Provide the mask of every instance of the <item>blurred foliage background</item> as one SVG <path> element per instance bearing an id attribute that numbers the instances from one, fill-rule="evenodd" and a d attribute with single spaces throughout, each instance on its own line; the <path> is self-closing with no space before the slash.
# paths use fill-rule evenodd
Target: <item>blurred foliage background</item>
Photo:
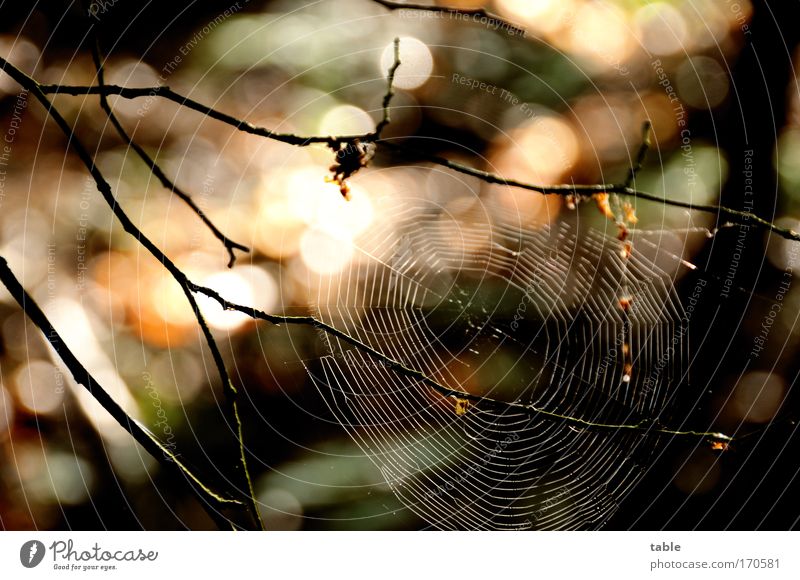
<path id="1" fill-rule="evenodd" d="M 756 178 L 755 212 L 800 230 L 800 116 L 794 63 L 797 32 L 787 25 L 793 3 L 705 0 L 495 0 L 486 6 L 526 31 L 410 11 L 390 11 L 368 0 L 135 3 L 118 0 L 90 5 L 90 17 L 73 2 L 0 4 L 0 54 L 43 83 L 93 84 L 94 70 L 83 31 L 93 22 L 108 57 L 107 82 L 131 87 L 167 85 L 182 94 L 258 125 L 296 134 L 348 134 L 370 131 L 378 120 L 393 37 L 401 36 L 401 61 L 387 136 L 501 175 L 541 184 L 613 182 L 623 179 L 640 144 L 642 121 L 653 121 L 654 148 L 636 184 L 643 190 L 677 199 L 744 209 L 746 179 Z M 496 196 L 519 208 L 533 228 L 571 212 L 558 200 L 491 186 L 469 177 L 432 170 L 427 163 L 378 155 L 373 166 L 351 179 L 353 199 L 348 204 L 325 178 L 333 155 L 323 147 L 298 148 L 250 136 L 159 98 L 110 99 L 122 122 L 227 235 L 253 248 L 228 271 L 225 252 L 192 212 L 165 191 L 108 125 L 95 97 L 56 96 L 53 101 L 92 150 L 128 214 L 192 277 L 238 301 L 272 312 L 304 313 L 322 278 L 341 269 L 350 257 L 348 243 L 374 221 L 373 191 L 449 197 L 461 190 Z M 196 463 L 224 478 L 232 441 L 217 411 L 221 391 L 190 310 L 176 284 L 117 224 L 57 129 L 6 75 L 0 75 L 0 131 L 5 138 L 0 180 L 0 252 L 87 365 L 124 406 Z M 691 325 L 704 338 L 692 361 L 692 386 L 706 396 L 685 409 L 695 424 L 725 431 L 779 422 L 773 430 L 720 456 L 707 448 L 673 442 L 609 524 L 610 528 L 793 528 L 797 510 L 787 509 L 796 488 L 797 444 L 792 436 L 799 291 L 789 287 L 763 352 L 751 365 L 742 366 L 796 254 L 791 244 L 754 230 L 725 229 L 713 238 L 685 228 L 712 227 L 713 216 L 639 202 L 639 228 L 662 230 L 658 244 L 699 265 L 714 285 Z M 4 529 L 57 528 L 161 529 L 214 527 L 194 500 L 72 383 L 44 341 L 5 291 L 0 289 L 0 524 Z M 304 371 L 304 362 L 323 356 L 324 347 L 313 329 L 262 326 L 205 302 L 203 306 L 245 398 L 245 433 L 265 518 L 271 529 L 420 529 L 426 525 L 395 499 L 378 471 L 333 419 Z M 579 207 L 584 225 L 615 230 L 590 203 Z M 685 293 L 695 285 L 677 261 L 662 264 Z M 735 255 L 738 264 L 728 298 L 723 283 Z M 484 2 L 449 0 L 441 4 L 470 9 Z"/>

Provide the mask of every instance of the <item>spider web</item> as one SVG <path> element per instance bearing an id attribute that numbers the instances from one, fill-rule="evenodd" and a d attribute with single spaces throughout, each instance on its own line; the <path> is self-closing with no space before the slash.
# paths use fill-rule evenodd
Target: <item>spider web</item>
<path id="1" fill-rule="evenodd" d="M 668 276 L 637 249 L 625 257 L 620 241 L 596 230 L 580 231 L 565 222 L 549 227 L 523 225 L 515 213 L 485 204 L 468 214 L 455 217 L 430 203 L 404 200 L 384 210 L 393 220 L 371 229 L 359 242 L 359 256 L 320 289 L 315 305 L 319 318 L 409 368 L 418 370 L 445 387 L 486 399 L 469 401 L 445 394 L 336 338 L 326 340 L 329 353 L 308 371 L 335 417 L 381 471 L 398 498 L 433 527 L 441 529 L 595 529 L 605 524 L 645 469 L 659 441 L 657 434 L 640 430 L 596 428 L 589 424 L 635 425 L 645 421 L 669 421 L 668 406 L 680 384 L 688 347 L 684 311 Z M 522 408 L 531 404 L 544 413 Z"/>

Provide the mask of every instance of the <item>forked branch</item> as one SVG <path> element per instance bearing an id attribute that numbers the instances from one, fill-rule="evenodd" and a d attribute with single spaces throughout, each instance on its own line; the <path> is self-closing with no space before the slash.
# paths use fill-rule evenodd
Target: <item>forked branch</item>
<path id="1" fill-rule="evenodd" d="M 236 261 L 235 250 L 250 252 L 248 247 L 232 240 L 222 233 L 201 208 L 197 204 L 191 196 L 176 185 L 165 173 L 152 157 L 131 137 L 113 112 L 106 94 L 100 93 L 100 104 L 112 125 L 120 136 L 148 167 L 150 171 L 161 183 L 167 189 L 176 195 L 187 204 L 225 248 L 229 256 L 228 267 L 232 267 Z M 92 54 L 96 69 L 97 78 L 99 86 L 105 86 L 104 73 L 104 68 L 99 48 L 99 40 L 92 44 Z"/>
<path id="2" fill-rule="evenodd" d="M 170 258 L 137 227 L 118 203 L 108 182 L 95 164 L 87 149 L 77 137 L 63 116 L 59 113 L 41 90 L 37 82 L 23 72 L 0 57 L 0 67 L 24 88 L 28 89 L 45 108 L 47 112 L 67 138 L 71 146 L 94 180 L 97 188 L 104 200 L 127 233 L 134 237 L 152 256 L 158 260 L 179 284 L 190 305 L 210 349 L 222 383 L 231 428 L 234 429 L 239 448 L 239 467 L 244 488 L 245 504 L 250 522 L 241 526 L 246 528 L 263 527 L 255 501 L 252 480 L 248 470 L 237 401 L 237 390 L 234 386 L 226 369 L 222 355 L 193 295 L 190 283 L 187 277 Z"/>
<path id="3" fill-rule="evenodd" d="M 421 371 L 406 366 L 403 362 L 393 359 L 354 337 L 312 316 L 291 316 L 271 314 L 227 300 L 213 289 L 195 284 L 192 289 L 217 301 L 223 309 L 240 312 L 256 320 L 262 320 L 276 325 L 283 324 L 305 325 L 321 330 L 366 353 L 385 367 L 425 385 L 444 397 L 467 400 L 476 403 L 512 410 L 521 411 L 540 418 L 556 421 L 579 428 L 611 431 L 626 430 L 657 434 L 700 438 L 715 442 L 728 443 L 734 438 L 718 432 L 671 429 L 653 421 L 644 421 L 628 424 L 616 424 L 596 422 L 549 411 L 534 405 L 502 401 L 484 396 L 475 395 L 443 385 Z"/>
<path id="4" fill-rule="evenodd" d="M 83 365 L 67 345 L 38 305 L 22 286 L 9 267 L 5 259 L 0 256 L 0 280 L 29 318 L 40 330 L 64 363 L 77 383 L 84 387 L 105 410 L 149 453 L 164 466 L 173 471 L 178 473 L 188 482 L 209 515 L 222 527 L 229 527 L 229 520 L 220 513 L 228 509 L 244 507 L 241 501 L 225 497 L 205 483 L 166 445 L 155 435 L 133 418 L 116 402 Z"/>
<path id="5" fill-rule="evenodd" d="M 611 193 L 654 202 L 664 205 L 713 214 L 739 227 L 757 227 L 792 241 L 800 241 L 800 233 L 788 228 L 784 228 L 751 212 L 738 210 L 717 204 L 699 204 L 663 197 L 634 188 L 627 181 L 618 183 L 541 185 L 502 176 L 450 160 L 389 139 L 376 138 L 374 133 L 339 136 L 300 136 L 292 134 L 277 133 L 265 128 L 256 126 L 181 96 L 167 87 L 129 88 L 111 85 L 95 86 L 42 85 L 41 90 L 46 93 L 75 95 L 98 94 L 117 95 L 133 99 L 155 94 L 204 114 L 244 132 L 296 146 L 307 146 L 315 144 L 325 144 L 337 151 L 342 143 L 373 142 L 379 147 L 404 155 L 409 158 L 448 168 L 454 171 L 477 178 L 487 183 L 507 186 L 548 195 L 587 197 L 600 193 Z"/>
<path id="6" fill-rule="evenodd" d="M 135 237 L 170 273 L 181 286 L 193 310 L 217 365 L 229 405 L 230 423 L 237 432 L 240 465 L 248 491 L 246 502 L 218 499 L 245 506 L 254 521 L 258 516 L 245 455 L 241 424 L 236 403 L 236 393 L 214 339 L 199 309 L 194 294 L 201 293 L 215 300 L 225 309 L 239 311 L 255 319 L 277 324 L 299 324 L 317 328 L 366 353 L 390 369 L 425 385 L 442 396 L 516 409 L 541 418 L 558 421 L 580 429 L 621 430 L 700 438 L 726 444 L 733 439 L 721 433 L 671 429 L 655 422 L 640 422 L 629 424 L 600 423 L 560 414 L 530 405 L 511 403 L 474 395 L 444 385 L 423 373 L 387 356 L 355 338 L 311 316 L 294 317 L 270 314 L 229 301 L 213 290 L 194 283 L 150 240 L 133 223 L 117 203 L 110 186 L 97 168 L 88 152 L 47 98 L 45 94 L 100 95 L 102 106 L 120 136 L 131 146 L 163 184 L 190 205 L 227 249 L 232 263 L 234 249 L 247 250 L 245 246 L 231 241 L 216 228 L 185 192 L 176 187 L 155 162 L 126 132 L 108 104 L 107 97 L 112 94 L 131 99 L 156 96 L 169 100 L 247 133 L 296 146 L 325 145 L 338 152 L 345 145 L 369 144 L 478 178 L 483 181 L 550 195 L 589 197 L 599 193 L 612 193 L 657 202 L 665 205 L 712 213 L 728 219 L 727 225 L 749 226 L 756 225 L 791 240 L 800 240 L 800 234 L 778 226 L 751 213 L 715 205 L 699 205 L 666 198 L 635 189 L 633 185 L 649 145 L 649 127 L 645 128 L 642 146 L 625 181 L 621 183 L 543 186 L 507 178 L 382 138 L 382 132 L 390 122 L 390 104 L 394 94 L 393 81 L 399 65 L 399 46 L 397 38 L 394 44 L 394 62 L 387 74 L 387 90 L 382 102 L 382 117 L 373 132 L 357 135 L 331 136 L 302 136 L 276 132 L 256 126 L 176 93 L 167 87 L 128 88 L 105 84 L 99 52 L 95 52 L 99 86 L 41 85 L 0 57 L 0 66 L 21 85 L 31 91 L 44 106 L 66 136 L 94 179 L 100 192 L 126 231 Z M 101 402 L 122 423 L 127 423 L 133 436 L 150 442 L 145 446 L 150 452 L 164 450 L 141 429 L 112 401 L 104 398 Z M 51 327 L 41 311 L 34 311 L 37 317 L 34 321 L 46 335 Z M 0 268 L 1 280 L 11 289 L 15 280 L 7 268 Z M 77 367 L 72 373 L 86 382 L 93 382 L 87 370 Z M 412 5 L 374 0 L 390 9 L 418 7 Z M 492 14 L 479 10 L 458 12 L 497 18 Z M 81 363 L 71 353 L 62 355 L 69 359 L 68 366 Z M 418 9 L 432 9 L 452 13 L 455 9 L 425 6 Z M 23 294 L 20 303 L 27 312 L 31 304 Z M 201 491 L 211 491 L 200 484 Z"/>

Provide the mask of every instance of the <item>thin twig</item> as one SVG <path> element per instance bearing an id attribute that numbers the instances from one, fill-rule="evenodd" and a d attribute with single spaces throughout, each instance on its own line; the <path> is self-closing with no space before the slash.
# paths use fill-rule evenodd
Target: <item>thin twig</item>
<path id="1" fill-rule="evenodd" d="M 395 38 L 393 43 L 394 47 L 394 56 L 393 63 L 387 71 L 387 89 L 382 102 L 382 120 L 376 124 L 375 130 L 362 136 L 334 138 L 334 143 L 328 146 L 335 154 L 335 161 L 329 168 L 332 174 L 326 180 L 338 184 L 341 194 L 348 200 L 350 189 L 347 180 L 363 168 L 368 166 L 376 150 L 376 143 L 380 138 L 383 130 L 390 122 L 390 105 L 394 94 L 394 83 L 395 73 L 400 65 L 399 44 L 401 39 Z"/>
<path id="2" fill-rule="evenodd" d="M 93 159 L 86 148 L 74 133 L 65 119 L 53 106 L 36 81 L 0 56 L 0 67 L 19 84 L 30 91 L 45 108 L 47 112 L 68 139 L 70 144 L 95 181 L 98 190 L 126 232 L 133 236 L 138 242 L 166 268 L 181 287 L 192 309 L 209 347 L 223 385 L 231 427 L 235 429 L 239 443 L 239 461 L 246 489 L 247 507 L 248 515 L 252 521 L 248 527 L 254 525 L 264 528 L 254 499 L 254 489 L 247 465 L 246 455 L 242 438 L 242 426 L 238 412 L 237 391 L 227 372 L 222 355 L 210 330 L 190 289 L 192 283 L 180 268 L 136 226 L 117 202 L 111 187 L 95 164 Z"/>
<path id="3" fill-rule="evenodd" d="M 487 183 L 514 187 L 547 195 L 576 196 L 589 196 L 599 193 L 612 193 L 655 202 L 665 205 L 714 214 L 727 219 L 739 227 L 759 227 L 791 241 L 800 241 L 800 233 L 788 228 L 783 228 L 750 212 L 713 204 L 697 204 L 664 197 L 633 188 L 625 183 L 538 185 L 511 178 L 506 178 L 490 172 L 478 169 L 386 139 L 376 139 L 375 145 L 461 173 L 475 177 Z M 264 128 L 256 126 L 181 96 L 166 87 L 138 88 L 128 88 L 109 85 L 104 87 L 82 86 L 41 85 L 43 92 L 75 95 L 98 94 L 104 92 L 133 99 L 154 94 L 184 105 L 245 132 L 297 146 L 306 146 L 317 143 L 325 144 L 336 150 L 344 143 L 359 141 L 370 141 L 374 133 L 344 136 L 304 136 L 276 133 Z"/>
<path id="4" fill-rule="evenodd" d="M 78 384 L 82 385 L 119 424 L 149 453 L 163 465 L 181 474 L 189 483 L 192 489 L 196 493 L 209 514 L 218 524 L 226 522 L 219 512 L 208 504 L 232 505 L 243 506 L 239 500 L 226 498 L 206 484 L 185 464 L 179 459 L 177 455 L 154 434 L 127 413 L 108 393 L 91 374 L 67 345 L 38 305 L 22 286 L 9 267 L 6 260 L 0 256 L 0 280 L 28 317 L 42 333 L 62 360 Z"/>
<path id="5" fill-rule="evenodd" d="M 394 94 L 394 81 L 396 72 L 401 63 L 399 50 L 400 42 L 399 37 L 396 37 L 393 42 L 394 56 L 394 62 L 388 70 L 387 77 L 387 90 L 383 98 L 382 105 L 383 118 L 377 125 L 373 133 L 373 140 L 378 140 L 381 136 L 383 129 L 391 122 L 390 113 L 390 104 Z"/>
<path id="6" fill-rule="evenodd" d="M 149 168 L 151 172 L 162 184 L 166 188 L 182 199 L 203 222 L 212 233 L 224 246 L 229 256 L 228 267 L 231 268 L 235 263 L 236 258 L 234 250 L 246 252 L 251 251 L 248 247 L 232 240 L 222 233 L 193 199 L 190 195 L 182 190 L 169 178 L 155 161 L 127 132 L 113 112 L 106 94 L 100 93 L 100 100 L 101 107 L 120 136 L 136 153 Z M 99 86 L 105 86 L 104 75 L 104 69 L 99 48 L 99 39 L 92 43 L 92 54 L 96 69 Z"/>
<path id="7" fill-rule="evenodd" d="M 270 314 L 255 308 L 244 306 L 228 300 L 213 289 L 195 284 L 193 290 L 214 299 L 223 309 L 240 312 L 254 319 L 269 322 L 276 325 L 285 324 L 305 325 L 321 330 L 368 354 L 387 368 L 395 371 L 402 375 L 420 382 L 445 397 L 468 400 L 475 403 L 486 404 L 519 411 L 583 428 L 602 430 L 627 430 L 677 436 L 689 436 L 721 442 L 731 442 L 733 438 L 722 433 L 669 429 L 651 421 L 643 421 L 632 424 L 612 424 L 595 422 L 550 411 L 532 405 L 501 401 L 488 397 L 471 394 L 442 384 L 421 371 L 408 367 L 403 363 L 389 357 L 365 343 L 312 316 L 291 316 Z"/>
<path id="8" fill-rule="evenodd" d="M 685 234 L 700 233 L 709 238 L 715 237 L 720 230 L 737 227 L 735 223 L 725 222 L 712 229 L 701 226 L 695 226 L 683 228 L 657 229 L 651 229 L 631 228 L 628 230 L 631 235 L 662 235 L 666 232 L 677 234 Z"/>
<path id="9" fill-rule="evenodd" d="M 651 138 L 650 140 L 652 124 L 650 120 L 646 120 L 643 124 L 642 133 L 642 140 L 634 163 L 630 169 L 627 179 L 625 181 L 625 185 L 629 187 L 633 185 L 636 176 L 641 169 L 647 153 L 651 145 Z"/>
<path id="10" fill-rule="evenodd" d="M 305 137 L 292 134 L 275 132 L 263 127 L 259 127 L 179 94 L 166 86 L 161 86 L 137 88 L 121 87 L 116 85 L 94 86 L 48 85 L 40 85 L 41 91 L 45 94 L 63 94 L 75 96 L 104 94 L 109 95 L 116 95 L 129 99 L 158 96 L 182 106 L 229 125 L 243 132 L 270 139 L 296 146 L 306 146 L 314 144 L 323 144 L 333 147 L 342 142 L 363 141 L 368 140 L 372 133 L 346 136 L 313 136 Z"/>
<path id="11" fill-rule="evenodd" d="M 713 214 L 730 219 L 730 223 L 740 227 L 759 227 L 789 240 L 800 241 L 800 233 L 788 228 L 783 228 L 750 212 L 737 210 L 725 206 L 710 204 L 697 204 L 658 196 L 654 194 L 632 188 L 624 183 L 588 184 L 564 184 L 548 186 L 533 184 L 510 178 L 505 178 L 493 173 L 481 170 L 435 155 L 420 152 L 406 145 L 390 143 L 386 140 L 379 140 L 378 144 L 394 151 L 448 168 L 460 173 L 476 177 L 487 183 L 503 185 L 540 193 L 545 195 L 578 196 L 589 196 L 599 193 L 614 193 L 640 199 L 657 202 L 660 204 Z"/>

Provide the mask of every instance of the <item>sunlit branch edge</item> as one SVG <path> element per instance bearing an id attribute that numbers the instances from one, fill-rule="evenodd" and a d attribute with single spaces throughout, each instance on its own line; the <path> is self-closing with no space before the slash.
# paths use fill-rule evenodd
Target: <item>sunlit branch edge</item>
<path id="1" fill-rule="evenodd" d="M 71 373 L 75 381 L 86 389 L 99 404 L 151 455 L 163 465 L 180 473 L 186 479 L 208 513 L 218 524 L 227 522 L 216 509 L 206 502 L 222 506 L 226 504 L 241 506 L 241 502 L 235 499 L 224 497 L 205 483 L 166 445 L 159 438 L 126 412 L 91 374 L 75 355 L 38 305 L 23 287 L 11 270 L 6 260 L 0 256 L 0 280 L 31 321 L 37 326 Z"/>
<path id="2" fill-rule="evenodd" d="M 227 372 L 222 355 L 201 312 L 191 288 L 191 284 L 184 272 L 154 243 L 137 227 L 118 203 L 109 182 L 103 176 L 87 149 L 77 137 L 63 116 L 53 106 L 36 81 L 0 56 L 0 67 L 25 89 L 29 90 L 44 107 L 49 115 L 68 139 L 69 143 L 94 180 L 97 188 L 104 200 L 127 233 L 134 237 L 156 260 L 160 262 L 178 283 L 191 307 L 210 349 L 223 385 L 233 422 L 231 426 L 239 434 L 240 462 L 247 488 L 245 507 L 248 521 L 240 520 L 235 524 L 242 528 L 264 528 L 255 500 L 253 484 L 248 469 L 241 436 L 242 427 L 236 400 L 237 389 L 233 384 Z"/>
<path id="3" fill-rule="evenodd" d="M 153 95 L 162 97 L 224 123 L 240 131 L 300 147 L 316 144 L 324 144 L 336 150 L 343 143 L 373 143 L 388 150 L 400 153 L 409 158 L 428 162 L 481 180 L 487 183 L 508 186 L 547 195 L 586 197 L 601 193 L 611 193 L 701 212 L 715 214 L 740 227 L 760 227 L 788 240 L 800 241 L 800 233 L 788 228 L 784 228 L 751 212 L 738 210 L 717 204 L 700 204 L 661 196 L 632 187 L 629 179 L 618 183 L 538 185 L 475 168 L 388 138 L 382 138 L 375 131 L 358 135 L 324 136 L 301 136 L 293 134 L 276 132 L 257 126 L 178 94 L 166 86 L 158 87 L 129 88 L 112 85 L 98 86 L 40 85 L 42 92 L 49 94 L 64 94 L 76 96 L 91 94 L 117 95 L 125 98 L 134 99 Z"/>

